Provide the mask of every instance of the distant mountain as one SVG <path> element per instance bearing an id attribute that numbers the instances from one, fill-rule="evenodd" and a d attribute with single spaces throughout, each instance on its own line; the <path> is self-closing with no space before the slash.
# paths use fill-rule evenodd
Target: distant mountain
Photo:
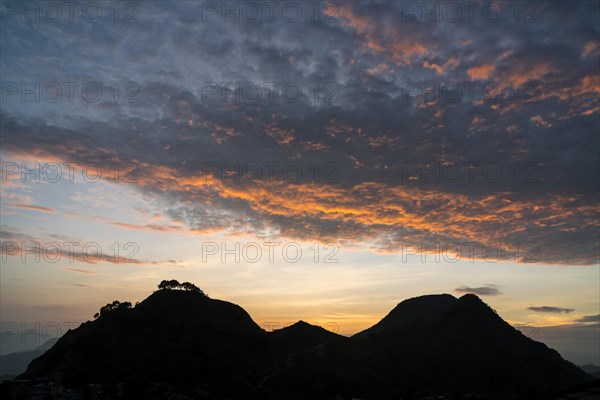
<path id="1" fill-rule="evenodd" d="M 53 346 L 58 341 L 58 337 L 47 341 L 33 350 L 16 352 L 4 355 L 0 355 L 0 376 L 7 375 L 17 375 L 25 372 L 30 362 L 41 355 Z"/>
<path id="2" fill-rule="evenodd" d="M 0 355 L 5 355 L 13 353 L 30 351 L 35 350 L 39 347 L 44 345 L 48 340 L 57 339 L 46 334 L 41 334 L 42 328 L 39 326 L 31 327 L 31 329 L 23 329 L 26 327 L 15 325 L 12 330 L 7 330 L 0 332 Z"/>
<path id="3" fill-rule="evenodd" d="M 586 382 L 592 378 L 548 347 L 526 337 L 509 325 L 475 295 L 466 295 L 458 299 L 450 295 L 424 296 L 403 301 L 376 325 L 350 338 L 339 335 L 301 321 L 291 326 L 272 332 L 263 331 L 240 306 L 223 301 L 211 299 L 200 292 L 164 289 L 154 293 L 134 308 L 117 308 L 68 332 L 48 351 L 34 360 L 19 378 L 26 379 L 48 377 L 73 386 L 88 383 L 105 383 L 108 389 L 118 382 L 125 382 L 125 398 L 163 398 L 168 393 L 178 393 L 193 398 L 271 399 L 398 398 L 420 398 L 428 393 L 454 395 L 487 394 L 489 398 L 526 398 Z"/>
<path id="4" fill-rule="evenodd" d="M 580 367 L 581 369 L 587 373 L 595 378 L 600 379 L 600 366 L 589 364 L 588 365 L 584 365 Z"/>

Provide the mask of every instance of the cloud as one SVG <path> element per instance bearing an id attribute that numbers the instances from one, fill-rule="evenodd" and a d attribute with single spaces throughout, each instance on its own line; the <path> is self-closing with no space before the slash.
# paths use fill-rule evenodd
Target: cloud
<path id="1" fill-rule="evenodd" d="M 147 224 L 143 225 L 127 223 L 117 222 L 119 221 L 109 222 L 113 225 L 129 229 L 142 231 L 157 232 L 183 232 L 182 226 L 170 225 L 165 225 Z"/>
<path id="2" fill-rule="evenodd" d="M 490 75 L 494 72 L 496 66 L 489 64 L 487 65 L 483 65 L 472 67 L 467 70 L 467 73 L 472 80 L 481 80 L 488 79 Z"/>
<path id="3" fill-rule="evenodd" d="M 575 311 L 574 309 L 549 306 L 531 306 L 527 308 L 527 309 L 532 311 L 546 313 L 563 313 L 567 314 L 572 312 Z"/>
<path id="4" fill-rule="evenodd" d="M 78 273 L 87 274 L 96 274 L 96 272 L 94 271 L 86 270 L 75 268 L 65 268 L 66 271 L 74 272 Z"/>
<path id="5" fill-rule="evenodd" d="M 490 284 L 487 284 L 482 287 L 474 287 L 462 286 L 455 289 L 455 292 L 460 293 L 470 293 L 475 294 L 479 296 L 496 296 L 500 294 L 499 286 Z"/>
<path id="6" fill-rule="evenodd" d="M 53 209 L 48 207 L 32 205 L 20 204 L 16 204 L 12 203 L 8 205 L 11 207 L 18 208 L 35 211 L 39 211 L 49 213 L 56 213 L 56 210 Z"/>
<path id="7" fill-rule="evenodd" d="M 37 236 L 24 233 L 18 228 L 2 225 L 0 232 L 0 253 L 3 259 L 9 257 L 19 257 L 24 263 L 28 260 L 38 262 L 42 259 L 49 262 L 55 262 L 60 260 L 94 265 L 102 263 L 119 264 L 150 265 L 173 264 L 170 260 L 162 261 L 131 258 L 114 255 L 109 246 L 102 247 L 100 243 L 73 238 L 69 238 L 62 235 L 47 233 Z M 88 271 L 72 268 L 67 268 L 68 271 L 83 273 Z"/>
<path id="8" fill-rule="evenodd" d="M 155 203 L 165 217 L 176 217 L 182 226 L 109 221 L 123 228 L 169 234 L 227 231 L 326 241 L 366 247 L 379 252 L 399 253 L 408 245 L 430 248 L 460 245 L 467 256 L 492 262 L 504 260 L 550 264 L 594 265 L 598 262 L 597 241 L 598 149 L 597 117 L 600 110 L 595 29 L 599 11 L 583 1 L 568 9 L 555 4 L 544 5 L 544 19 L 533 25 L 504 21 L 491 27 L 484 21 L 433 24 L 405 14 L 394 2 L 373 3 L 361 2 L 340 5 L 332 17 L 304 23 L 222 23 L 218 17 L 196 25 L 194 3 L 169 5 L 143 3 L 144 18 L 135 24 L 117 24 L 111 32 L 81 30 L 78 24 L 39 24 L 34 28 L 7 20 L 2 53 L 19 55 L 13 63 L 1 61 L 6 82 L 52 81 L 103 82 L 107 93 L 114 93 L 113 80 L 136 82 L 135 103 L 64 101 L 37 107 L 12 96 L 3 105 L 2 152 L 14 159 L 52 160 L 95 164 L 110 172 L 115 160 L 137 165 L 135 180 L 126 184 Z M 459 100 L 451 101 L 443 89 L 451 82 L 463 82 L 477 79 L 474 98 L 463 84 Z M 263 87 L 263 97 L 248 101 L 234 85 L 245 81 Z M 287 100 L 281 88 L 292 82 L 303 92 L 296 102 Z M 85 54 L 70 52 L 58 62 L 52 49 L 86 49 Z M 255 181 L 234 179 L 238 175 L 255 171 L 258 165 L 262 176 Z M 160 20 L 175 22 L 159 34 L 148 25 Z M 490 99 L 480 89 L 489 82 L 502 90 Z M 106 54 L 128 54 L 114 62 L 106 62 Z M 297 180 L 285 179 L 285 172 L 302 171 Z M 207 82 L 225 93 L 206 94 Z M 127 36 L 140 38 L 133 54 Z M 270 92 L 263 84 L 275 81 L 280 85 Z M 40 34 L 49 39 L 46 46 L 37 45 Z M 80 193 L 74 197 L 88 203 L 91 199 Z M 541 42 L 538 37 L 561 38 Z M 309 7 L 301 15 L 314 15 Z"/>
<path id="9" fill-rule="evenodd" d="M 598 324 L 600 321 L 600 315 L 592 315 L 588 316 L 584 316 L 580 318 L 575 320 L 575 322 L 582 323 L 594 323 Z"/>

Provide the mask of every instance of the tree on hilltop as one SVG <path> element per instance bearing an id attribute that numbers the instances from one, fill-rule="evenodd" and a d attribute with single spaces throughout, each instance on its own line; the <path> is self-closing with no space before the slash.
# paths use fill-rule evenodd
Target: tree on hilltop
<path id="1" fill-rule="evenodd" d="M 198 292 L 204 295 L 204 292 L 198 287 L 190 282 L 186 282 L 180 283 L 176 280 L 162 280 L 158 286 L 158 290 L 175 290 L 194 291 Z"/>
<path id="2" fill-rule="evenodd" d="M 176 280 L 162 280 L 158 286 L 158 287 L 160 290 L 167 289 L 173 290 L 179 288 L 181 284 Z"/>
<path id="3" fill-rule="evenodd" d="M 101 307 L 100 311 L 94 315 L 94 318 L 97 318 L 110 312 L 114 310 L 121 309 L 130 309 L 132 306 L 131 302 L 121 302 L 117 300 L 116 300 L 111 303 L 106 304 L 105 306 Z"/>

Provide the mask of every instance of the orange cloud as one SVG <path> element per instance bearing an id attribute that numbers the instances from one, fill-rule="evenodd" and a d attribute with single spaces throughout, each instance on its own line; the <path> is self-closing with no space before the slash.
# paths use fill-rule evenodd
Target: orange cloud
<path id="1" fill-rule="evenodd" d="M 532 67 L 527 65 L 522 64 L 516 65 L 510 70 L 506 77 L 509 84 L 515 84 L 520 85 L 528 81 L 545 80 L 546 76 L 553 73 L 557 72 L 557 69 L 551 65 L 547 63 L 538 63 Z"/>
<path id="2" fill-rule="evenodd" d="M 382 54 L 389 58 L 394 64 L 402 66 L 411 66 L 418 57 L 426 55 L 428 51 L 424 45 L 420 43 L 406 31 L 402 31 L 396 25 L 386 24 L 380 20 L 376 20 L 368 16 L 362 16 L 355 13 L 352 8 L 352 3 L 342 3 L 338 8 L 338 15 L 341 20 L 343 25 L 353 29 L 356 33 L 364 38 L 363 47 L 376 54 Z"/>
<path id="3" fill-rule="evenodd" d="M 142 225 L 136 224 L 126 223 L 114 221 L 110 224 L 124 228 L 141 231 L 162 232 L 173 232 L 178 233 L 184 231 L 181 226 L 171 225 L 164 225 L 148 224 Z"/>
<path id="4" fill-rule="evenodd" d="M 383 74 L 384 73 L 389 73 L 393 70 L 387 64 L 383 63 L 374 67 L 367 69 L 367 73 L 374 76 Z"/>
<path id="5" fill-rule="evenodd" d="M 491 74 L 495 71 L 496 67 L 492 64 L 487 64 L 475 67 L 472 67 L 467 70 L 467 73 L 470 79 L 475 80 L 484 80 L 489 78 Z"/>
<path id="6" fill-rule="evenodd" d="M 581 58 L 582 59 L 588 58 L 590 56 L 598 56 L 599 52 L 599 48 L 600 46 L 597 41 L 589 41 L 584 47 L 582 51 Z"/>
<path id="7" fill-rule="evenodd" d="M 367 243 L 372 248 L 393 252 L 397 251 L 397 243 L 392 242 L 388 245 L 378 244 L 382 239 L 401 230 L 414 232 L 408 240 L 415 242 L 422 240 L 458 240 L 496 246 L 507 251 L 514 249 L 513 235 L 548 229 L 558 232 L 572 232 L 590 227 L 596 229 L 598 225 L 596 207 L 581 204 L 579 197 L 550 195 L 542 200 L 522 201 L 512 200 L 512 193 L 502 192 L 486 196 L 472 196 L 406 186 L 392 186 L 377 182 L 366 182 L 349 187 L 313 183 L 293 184 L 283 181 L 258 181 L 243 183 L 220 179 L 211 175 L 190 175 L 168 167 L 145 165 L 137 185 L 151 189 L 182 194 L 198 204 L 220 208 L 223 198 L 243 203 L 265 222 L 283 218 L 291 222 L 277 225 L 282 235 L 292 238 L 310 237 L 324 242 Z M 174 225 L 134 224 L 105 220 L 111 224 L 129 229 L 154 231 L 168 233 L 208 233 L 232 228 L 226 225 L 192 229 Z M 570 257 L 570 263 L 586 263 L 575 254 Z M 333 227 L 330 231 L 322 229 L 312 220 Z M 555 262 L 565 262 L 563 253 Z M 558 249 L 543 249 L 551 253 Z"/>
<path id="8" fill-rule="evenodd" d="M 217 211 L 222 209 L 224 203 L 242 205 L 238 219 L 250 223 L 251 218 L 258 218 L 285 237 L 296 238 L 312 238 L 325 242 L 363 243 L 372 248 L 396 253 L 399 239 L 413 242 L 437 240 L 472 242 L 498 247 L 507 251 L 514 249 L 514 235 L 526 236 L 529 232 L 576 233 L 584 229 L 598 229 L 597 209 L 576 196 L 549 195 L 541 199 L 517 201 L 511 192 L 499 192 L 484 196 L 469 195 L 403 185 L 393 185 L 368 181 L 348 187 L 315 183 L 293 184 L 283 181 L 269 181 L 237 182 L 233 179 L 221 179 L 210 174 L 194 174 L 165 166 L 145 164 L 141 166 L 137 186 L 154 191 L 177 193 L 183 202 L 205 206 Z M 165 233 L 186 233 L 195 234 L 232 228 L 225 223 L 192 229 L 174 224 L 132 224 L 103 218 L 105 222 L 128 229 L 153 231 Z M 586 259 L 571 250 L 568 254 L 559 254 L 559 248 L 545 248 L 544 262 L 565 262 L 565 257 L 569 257 L 569 263 L 585 263 Z M 252 229 L 241 223 L 235 230 Z M 406 238 L 398 237 L 404 232 L 411 232 L 411 236 Z M 124 263 L 128 260 L 113 260 L 107 262 Z M 252 214 L 243 214 L 249 209 Z"/>
<path id="9" fill-rule="evenodd" d="M 286 130 L 279 128 L 275 121 L 264 126 L 266 134 L 271 137 L 275 139 L 279 145 L 289 145 L 295 138 L 293 134 L 295 132 L 292 130 Z"/>
<path id="10" fill-rule="evenodd" d="M 56 213 L 57 211 L 53 209 L 48 207 L 32 205 L 24 204 L 16 204 L 12 203 L 8 205 L 11 207 L 35 211 L 39 211 L 49 213 Z"/>
<path id="11" fill-rule="evenodd" d="M 534 122 L 539 126 L 546 128 L 552 127 L 552 124 L 548 122 L 542 117 L 540 115 L 536 115 L 530 118 L 530 120 Z"/>
<path id="12" fill-rule="evenodd" d="M 439 64 L 433 63 L 428 62 L 430 61 L 425 60 L 422 64 L 424 68 L 431 69 L 435 70 L 438 75 L 442 75 L 446 73 L 449 68 L 456 68 L 460 63 L 458 59 L 454 57 L 450 57 L 444 64 L 440 66 Z"/>

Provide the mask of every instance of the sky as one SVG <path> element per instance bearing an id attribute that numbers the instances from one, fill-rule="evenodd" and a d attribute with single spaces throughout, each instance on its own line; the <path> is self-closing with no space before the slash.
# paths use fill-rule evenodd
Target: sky
<path id="1" fill-rule="evenodd" d="M 243 2 L 24 2 L 2 1 L 0 59 L 2 90 L 0 106 L 1 234 L 0 304 L 2 332 L 59 332 L 92 318 L 101 306 L 113 300 L 141 302 L 163 278 L 194 282 L 210 296 L 240 304 L 264 329 L 280 328 L 301 319 L 342 334 L 352 335 L 376 323 L 403 299 L 433 293 L 475 293 L 524 334 L 550 345 L 575 364 L 600 364 L 599 187 L 599 2 L 435 2 L 385 1 L 319 2 L 315 1 Z"/>

